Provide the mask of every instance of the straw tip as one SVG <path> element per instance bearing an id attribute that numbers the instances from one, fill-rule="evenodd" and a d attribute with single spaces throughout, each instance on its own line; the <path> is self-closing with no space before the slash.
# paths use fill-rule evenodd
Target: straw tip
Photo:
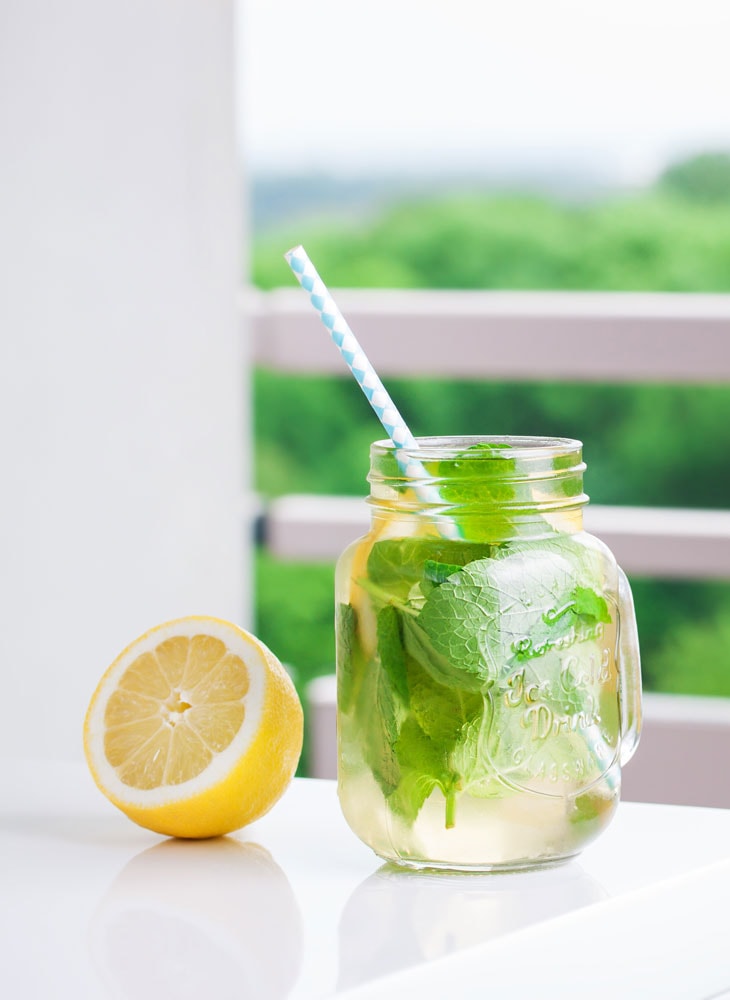
<path id="1" fill-rule="evenodd" d="M 292 257 L 304 254 L 304 249 L 302 245 L 297 245 L 284 253 L 284 258 L 288 261 L 290 261 Z"/>

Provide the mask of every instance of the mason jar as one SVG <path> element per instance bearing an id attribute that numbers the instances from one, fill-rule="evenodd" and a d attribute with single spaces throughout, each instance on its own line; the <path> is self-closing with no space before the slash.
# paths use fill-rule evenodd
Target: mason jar
<path id="1" fill-rule="evenodd" d="M 355 834 L 383 859 L 405 866 L 460 870 L 511 870 L 551 865 L 576 855 L 609 824 L 620 799 L 621 769 L 638 746 L 641 716 L 641 683 L 637 629 L 629 583 L 606 545 L 583 530 L 583 447 L 577 440 L 539 437 L 429 437 L 410 450 L 379 440 L 370 447 L 370 531 L 343 552 L 336 569 L 338 792 L 343 814 Z"/>

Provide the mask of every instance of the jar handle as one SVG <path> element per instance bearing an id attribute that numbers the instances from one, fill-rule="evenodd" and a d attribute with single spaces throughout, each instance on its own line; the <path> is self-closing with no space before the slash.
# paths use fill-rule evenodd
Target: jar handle
<path id="1" fill-rule="evenodd" d="M 628 579 L 622 569 L 618 566 L 619 626 L 619 634 L 617 662 L 619 677 L 619 699 L 621 719 L 621 744 L 620 762 L 623 766 L 631 759 L 639 743 L 642 720 L 642 691 L 638 632 L 633 597 Z"/>

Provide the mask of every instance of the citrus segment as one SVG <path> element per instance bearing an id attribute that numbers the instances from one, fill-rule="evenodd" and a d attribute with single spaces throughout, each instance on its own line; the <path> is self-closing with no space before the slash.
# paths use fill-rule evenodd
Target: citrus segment
<path id="1" fill-rule="evenodd" d="M 133 820 L 157 832 L 184 837 L 208 837 L 230 832 L 258 818 L 276 802 L 293 776 L 302 748 L 302 708 L 291 680 L 273 653 L 253 635 L 230 623 L 207 617 L 190 617 L 159 625 L 133 642 L 109 667 L 92 697 L 84 726 L 84 748 L 91 773 L 103 793 Z"/>

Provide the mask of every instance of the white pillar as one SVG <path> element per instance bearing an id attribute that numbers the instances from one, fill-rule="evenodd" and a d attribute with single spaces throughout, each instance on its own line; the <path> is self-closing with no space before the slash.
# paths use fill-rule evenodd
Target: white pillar
<path id="1" fill-rule="evenodd" d="M 4 0 L 0 14 L 0 390 L 3 480 L 0 534 L 0 664 L 3 704 L 0 755 L 79 757 L 83 716 L 95 683 L 111 660 L 136 635 L 162 620 L 191 613 L 208 613 L 247 624 L 249 559 L 246 525 L 248 423 L 236 296 L 241 278 L 241 220 L 234 120 L 234 0 Z"/>

